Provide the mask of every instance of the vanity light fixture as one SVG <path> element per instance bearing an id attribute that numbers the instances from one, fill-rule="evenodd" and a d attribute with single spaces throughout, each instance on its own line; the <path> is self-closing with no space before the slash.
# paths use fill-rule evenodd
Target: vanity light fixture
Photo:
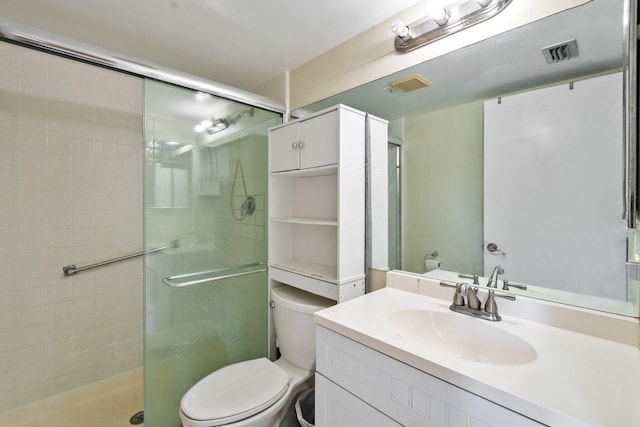
<path id="1" fill-rule="evenodd" d="M 451 0 L 447 1 L 437 0 L 431 0 L 425 18 L 408 25 L 400 21 L 394 21 L 390 27 L 395 36 L 395 50 L 403 53 L 411 51 L 491 18 L 506 8 L 514 0 Z"/>

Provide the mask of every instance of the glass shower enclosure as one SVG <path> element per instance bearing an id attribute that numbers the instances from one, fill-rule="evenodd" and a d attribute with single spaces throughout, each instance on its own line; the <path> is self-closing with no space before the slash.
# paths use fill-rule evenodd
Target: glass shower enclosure
<path id="1" fill-rule="evenodd" d="M 268 356 L 268 305 L 266 204 L 267 200 L 267 128 L 281 123 L 281 114 L 154 80 L 145 80 L 145 205 L 144 238 L 146 248 L 166 247 L 162 250 L 145 255 L 145 320 L 144 325 L 145 424 L 156 427 L 179 426 L 179 400 L 191 386 L 214 370 L 235 362 Z"/>

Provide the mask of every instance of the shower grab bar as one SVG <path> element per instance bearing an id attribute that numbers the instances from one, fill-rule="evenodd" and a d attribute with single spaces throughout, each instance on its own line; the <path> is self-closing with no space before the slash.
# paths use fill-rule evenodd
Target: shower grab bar
<path id="1" fill-rule="evenodd" d="M 119 257 L 96 263 L 80 267 L 78 267 L 74 264 L 65 266 L 62 268 L 65 276 L 70 276 L 82 271 L 95 268 L 106 265 L 126 260 L 132 258 L 160 251 L 166 249 L 179 247 L 179 240 L 171 240 L 169 245 L 139 252 Z"/>
<path id="2" fill-rule="evenodd" d="M 263 263 L 254 263 L 222 268 L 217 269 L 166 277 L 161 281 L 166 285 L 173 288 L 179 288 L 226 279 L 238 277 L 267 271 L 267 264 Z M 201 276 L 207 274 L 224 273 L 228 271 L 228 274 L 187 281 L 180 281 L 180 279 L 184 279 L 192 277 Z M 240 271 L 248 268 L 252 268 L 250 270 Z"/>

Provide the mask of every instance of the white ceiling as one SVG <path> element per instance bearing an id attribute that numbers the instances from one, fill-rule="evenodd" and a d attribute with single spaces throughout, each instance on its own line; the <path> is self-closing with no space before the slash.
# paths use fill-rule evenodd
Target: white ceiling
<path id="1" fill-rule="evenodd" d="M 288 70 L 293 69 L 418 2 L 416 0 L 203 0 L 0 0 L 0 19 L 4 23 L 18 23 L 93 45 L 117 53 L 185 72 L 242 89 L 251 90 Z"/>

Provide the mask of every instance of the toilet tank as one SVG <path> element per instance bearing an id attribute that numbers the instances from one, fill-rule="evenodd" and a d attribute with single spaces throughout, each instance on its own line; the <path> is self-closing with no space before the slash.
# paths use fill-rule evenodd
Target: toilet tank
<path id="1" fill-rule="evenodd" d="M 272 289 L 271 296 L 273 303 L 273 312 L 276 335 L 281 356 L 286 360 L 304 369 L 309 370 L 315 369 L 315 327 L 312 315 L 317 311 L 335 304 L 335 301 L 288 286 L 283 286 Z"/>

